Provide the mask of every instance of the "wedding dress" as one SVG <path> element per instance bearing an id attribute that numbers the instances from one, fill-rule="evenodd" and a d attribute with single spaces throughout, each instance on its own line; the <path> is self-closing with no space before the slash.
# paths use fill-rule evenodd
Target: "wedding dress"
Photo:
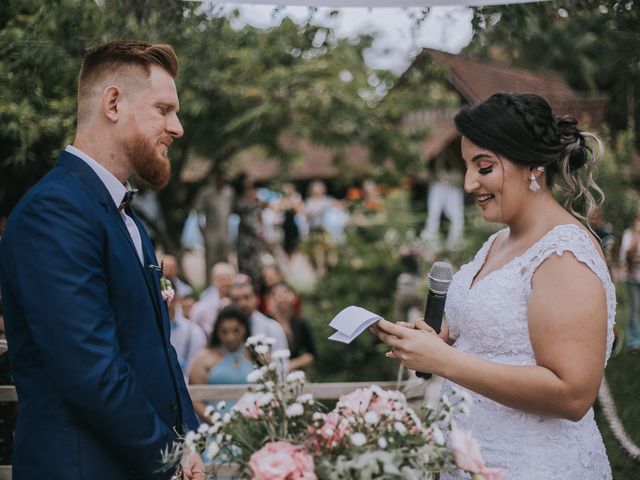
<path id="1" fill-rule="evenodd" d="M 605 288 L 608 314 L 606 349 L 606 359 L 611 352 L 616 301 L 615 292 L 606 264 L 599 254 L 587 232 L 575 225 L 558 225 L 525 252 L 501 268 L 486 275 L 471 286 L 499 232 L 488 239 L 472 261 L 461 268 L 454 277 L 449 289 L 446 307 L 446 316 L 452 338 L 456 338 L 455 348 L 501 364 L 520 365 L 532 365 L 536 364 L 529 336 L 527 321 L 527 305 L 531 292 L 531 279 L 538 266 L 551 255 L 569 252 L 586 265 L 600 278 Z M 458 428 L 469 432 L 479 442 L 482 454 L 488 466 L 506 468 L 508 480 L 565 480 L 569 479 L 592 480 L 611 479 L 611 472 L 602 439 L 595 422 L 593 408 L 578 422 L 527 413 L 507 407 L 473 392 L 468 392 L 473 400 L 469 415 L 455 419 Z M 469 479 L 468 474 L 442 474 L 442 480 Z M 442 392 L 450 394 L 453 383 L 446 381 Z"/>

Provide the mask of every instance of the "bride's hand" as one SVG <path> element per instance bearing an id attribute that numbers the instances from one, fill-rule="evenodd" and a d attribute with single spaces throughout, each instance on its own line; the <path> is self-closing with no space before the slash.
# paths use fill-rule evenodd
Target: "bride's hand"
<path id="1" fill-rule="evenodd" d="M 438 335 L 434 330 L 423 321 L 419 321 L 412 325 L 402 322 L 394 324 L 385 320 L 380 320 L 369 329 L 386 344 L 392 347 L 392 351 L 385 354 L 390 358 L 398 358 L 407 368 L 422 372 L 440 373 L 443 363 L 443 358 L 450 348 Z"/>
<path id="2" fill-rule="evenodd" d="M 397 322 L 396 325 L 398 325 L 419 330 L 435 333 L 432 327 L 431 327 L 421 318 L 412 323 L 402 322 Z M 446 323 L 443 323 L 441 329 L 440 333 L 438 335 L 444 342 L 450 345 L 455 344 L 455 339 L 450 337 L 448 327 Z"/>

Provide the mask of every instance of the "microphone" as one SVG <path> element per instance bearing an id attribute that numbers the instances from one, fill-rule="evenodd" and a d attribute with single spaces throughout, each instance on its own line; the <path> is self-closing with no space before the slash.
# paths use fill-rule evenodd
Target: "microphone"
<path id="1" fill-rule="evenodd" d="M 442 322 L 448 289 L 452 280 L 453 272 L 451 265 L 445 262 L 439 261 L 433 264 L 428 275 L 429 286 L 425 311 L 424 321 L 439 334 L 441 330 Z M 432 377 L 430 373 L 416 372 L 417 377 L 428 379 Z"/>

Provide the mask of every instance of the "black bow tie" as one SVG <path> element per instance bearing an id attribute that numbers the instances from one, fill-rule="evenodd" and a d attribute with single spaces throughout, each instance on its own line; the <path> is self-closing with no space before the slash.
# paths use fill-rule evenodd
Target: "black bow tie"
<path id="1" fill-rule="evenodd" d="M 138 191 L 137 189 L 133 188 L 126 192 L 123 198 L 119 207 L 120 212 L 121 211 L 128 207 L 131 202 Z"/>

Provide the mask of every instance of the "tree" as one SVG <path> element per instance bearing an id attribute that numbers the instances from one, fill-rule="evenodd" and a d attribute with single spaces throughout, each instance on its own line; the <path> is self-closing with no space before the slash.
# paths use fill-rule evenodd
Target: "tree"
<path id="1" fill-rule="evenodd" d="M 189 206 L 202 183 L 186 184 L 178 180 L 191 154 L 210 158 L 212 175 L 243 149 L 258 146 L 285 163 L 295 158 L 295 152 L 284 151 L 278 140 L 283 132 L 291 132 L 319 144 L 342 148 L 356 141 L 369 148 L 373 160 L 383 166 L 392 158 L 394 167 L 403 172 L 418 159 L 417 144 L 400 130 L 398 123 L 400 112 L 393 105 L 379 102 L 396 78 L 391 73 L 371 70 L 364 62 L 363 51 L 371 45 L 373 37 L 364 35 L 351 39 L 338 39 L 332 30 L 309 22 L 299 26 L 285 17 L 278 26 L 265 30 L 245 26 L 238 29 L 236 16 L 223 16 L 219 9 L 188 2 L 151 0 L 56 0 L 45 8 L 37 0 L 11 1 L 0 7 L 0 44 L 3 54 L 0 60 L 0 117 L 5 127 L 0 133 L 0 146 L 5 155 L 0 161 L 0 215 L 7 214 L 24 191 L 51 167 L 60 149 L 72 141 L 75 119 L 75 99 L 76 77 L 84 51 L 92 45 L 119 38 L 131 38 L 172 44 L 178 53 L 181 71 L 177 81 L 181 105 L 180 115 L 186 135 L 172 146 L 173 181 L 159 196 L 175 242 Z"/>
<path id="2" fill-rule="evenodd" d="M 609 123 L 614 133 L 630 128 L 635 130 L 636 138 L 640 140 L 640 92 L 637 87 L 640 83 L 640 3 L 636 0 L 617 1 L 613 0 L 555 0 L 540 3 L 477 8 L 473 18 L 474 36 L 466 51 L 479 57 L 495 59 L 532 69 L 545 69 L 560 73 L 574 89 L 581 91 L 601 91 L 610 95 Z"/>

